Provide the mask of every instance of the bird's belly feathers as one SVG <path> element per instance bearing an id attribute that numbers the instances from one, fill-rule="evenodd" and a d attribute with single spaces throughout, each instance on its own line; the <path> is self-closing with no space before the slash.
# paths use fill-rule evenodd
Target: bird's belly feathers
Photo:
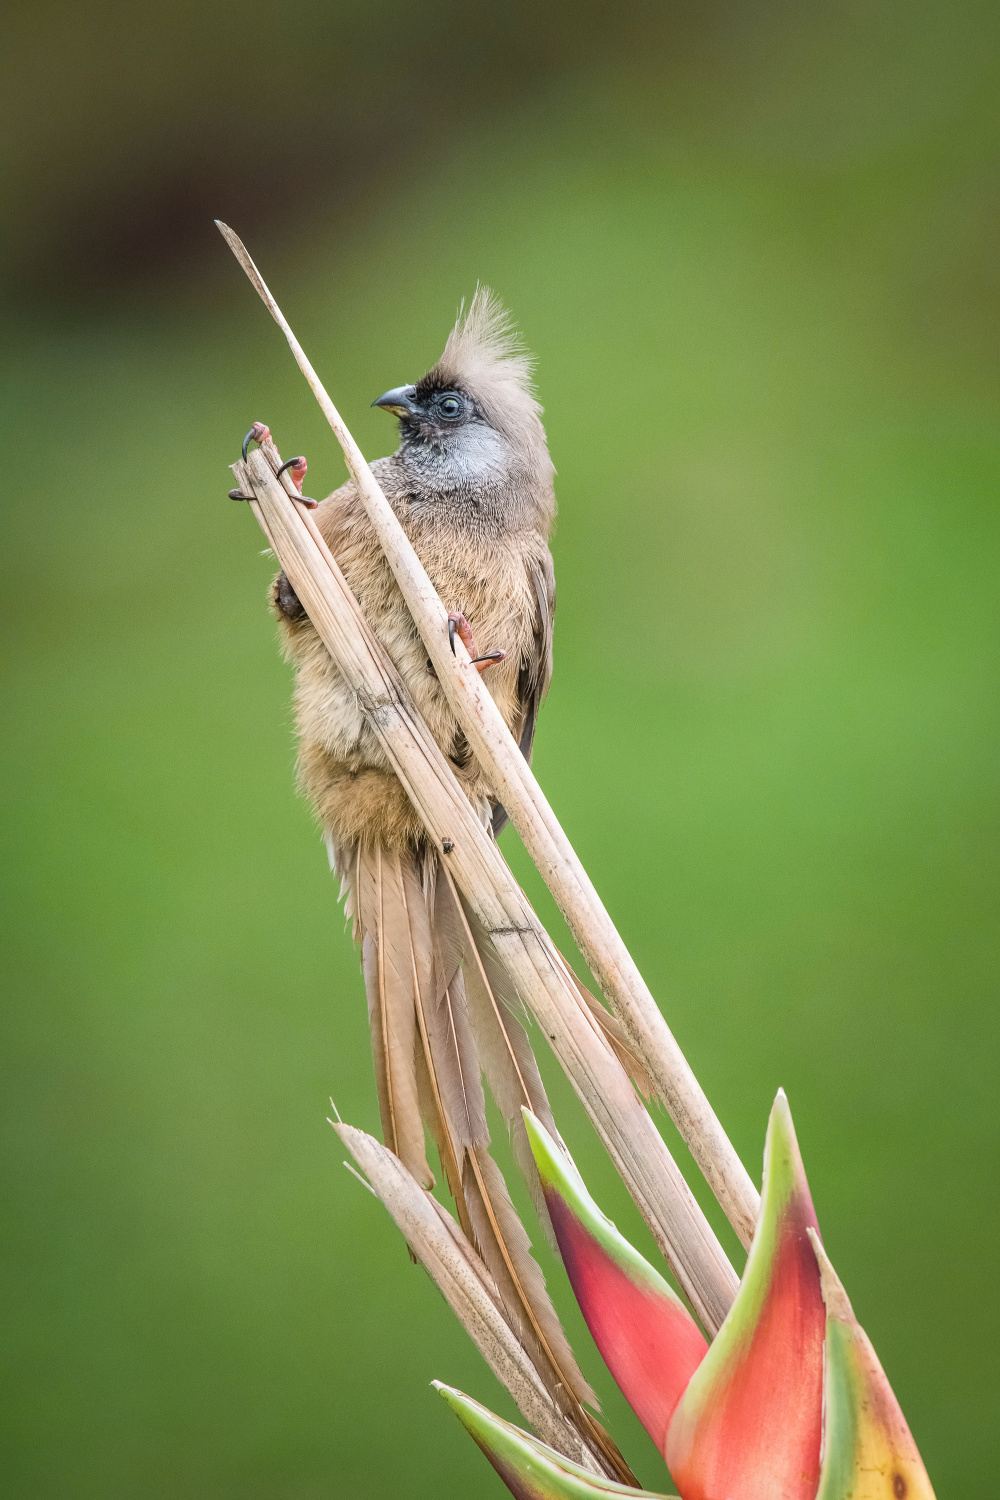
<path id="1" fill-rule="evenodd" d="M 303 784 L 328 828 L 352 838 L 379 824 L 379 837 L 385 839 L 384 817 L 401 792 L 379 742 L 355 695 L 313 630 L 300 631 L 290 649 L 297 667 L 295 709 L 301 742 L 300 767 Z M 517 733 L 521 711 L 517 690 L 521 659 L 532 647 L 535 598 L 522 551 L 515 542 L 470 548 L 438 527 L 435 533 L 412 538 L 447 610 L 460 610 L 470 622 L 480 652 L 503 648 L 507 659 L 488 668 L 484 678 L 509 727 Z M 415 704 L 444 753 L 454 758 L 472 800 L 482 803 L 489 792 L 428 662 L 426 652 L 382 552 L 366 527 L 359 534 L 336 537 L 335 556 L 369 623 L 407 685 Z M 409 805 L 398 810 L 395 822 L 410 824 Z"/>

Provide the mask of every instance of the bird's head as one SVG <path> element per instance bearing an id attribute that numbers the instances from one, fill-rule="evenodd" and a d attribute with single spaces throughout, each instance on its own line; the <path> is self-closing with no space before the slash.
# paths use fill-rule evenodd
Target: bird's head
<path id="1" fill-rule="evenodd" d="M 551 504 L 553 470 L 531 382 L 531 361 L 512 330 L 509 317 L 494 294 L 486 288 L 478 288 L 467 312 L 461 312 L 438 362 L 418 383 L 391 388 L 372 404 L 399 418 L 401 443 L 399 455 L 414 471 L 447 489 L 506 486 L 533 493 L 539 504 Z"/>

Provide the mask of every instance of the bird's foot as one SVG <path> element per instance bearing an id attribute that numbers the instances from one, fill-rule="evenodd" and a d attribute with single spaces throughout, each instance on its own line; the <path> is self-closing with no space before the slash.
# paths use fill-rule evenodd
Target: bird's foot
<path id="1" fill-rule="evenodd" d="M 286 620 L 290 622 L 300 621 L 306 617 L 306 611 L 284 571 L 278 574 L 272 586 L 272 602 L 277 612 Z"/>
<path id="2" fill-rule="evenodd" d="M 303 481 L 308 465 L 304 456 L 298 456 L 281 464 L 277 472 L 278 478 L 287 470 L 296 491 L 296 498 L 309 509 L 318 508 L 318 502 L 302 494 Z M 260 445 L 271 439 L 270 431 L 266 424 L 255 422 L 245 436 L 242 445 L 242 458 L 246 461 L 250 442 L 255 442 Z M 253 497 L 244 495 L 240 490 L 230 491 L 230 499 L 247 499 Z M 275 447 L 275 452 L 280 461 L 280 456 Z"/>
<path id="3" fill-rule="evenodd" d="M 277 477 L 287 470 L 297 491 L 301 496 L 304 477 L 308 467 L 306 457 L 298 456 L 283 463 L 277 472 Z"/>
<path id="4" fill-rule="evenodd" d="M 449 641 L 454 655 L 454 643 L 456 634 L 461 639 L 478 671 L 482 673 L 487 667 L 505 659 L 507 652 L 501 649 L 479 654 L 471 626 L 462 612 L 454 611 L 448 614 Z"/>

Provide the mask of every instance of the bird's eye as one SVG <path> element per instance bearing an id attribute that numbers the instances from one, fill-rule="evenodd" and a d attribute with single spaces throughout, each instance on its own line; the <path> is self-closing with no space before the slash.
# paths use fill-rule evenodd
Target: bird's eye
<path id="1" fill-rule="evenodd" d="M 440 403 L 440 411 L 443 416 L 448 419 L 454 419 L 460 415 L 462 410 L 462 404 L 458 397 L 451 395 L 444 396 Z"/>

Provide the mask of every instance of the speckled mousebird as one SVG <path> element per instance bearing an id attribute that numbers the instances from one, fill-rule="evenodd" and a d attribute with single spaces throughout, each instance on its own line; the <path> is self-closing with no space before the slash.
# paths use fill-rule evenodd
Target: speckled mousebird
<path id="1" fill-rule="evenodd" d="M 347 682 L 341 677 L 283 572 L 273 581 L 272 600 L 296 674 L 295 701 L 300 783 L 317 810 L 361 948 L 383 1132 L 386 1143 L 425 1186 L 432 1186 L 423 1126 L 432 1133 L 463 1227 L 489 1267 L 508 1317 L 560 1403 L 582 1420 L 579 1402 L 593 1399 L 565 1340 L 499 1170 L 490 1156 L 482 1073 L 512 1131 L 518 1161 L 541 1202 L 519 1108 L 525 1103 L 555 1130 L 542 1082 L 508 980 L 424 831 Z M 524 755 L 530 755 L 538 711 L 551 677 L 555 585 L 548 541 L 555 513 L 554 471 L 531 382 L 531 364 L 495 295 L 481 287 L 452 330 L 440 359 L 419 382 L 390 389 L 373 404 L 399 418 L 400 447 L 371 466 L 460 633 L 481 671 Z M 370 625 L 389 654 L 487 829 L 495 833 L 504 818 L 429 665 L 427 655 L 352 480 L 321 502 L 314 517 Z"/>
<path id="2" fill-rule="evenodd" d="M 529 755 L 537 714 L 551 675 L 555 585 L 548 540 L 555 513 L 554 472 L 530 379 L 530 361 L 512 335 L 507 317 L 494 296 L 482 288 L 452 331 L 440 360 L 418 383 L 389 390 L 372 404 L 399 417 L 401 443 L 396 453 L 371 466 L 473 656 L 478 642 L 494 659 L 481 662 L 490 690 L 525 754 Z M 341 870 L 346 852 L 359 845 L 409 853 L 423 848 L 423 828 L 345 683 L 303 618 L 302 609 L 282 574 L 272 594 L 276 608 L 288 625 L 287 648 L 298 669 L 296 700 L 301 780 L 333 842 Z M 419 709 L 485 820 L 492 811 L 490 790 L 429 667 L 424 648 L 351 481 L 322 502 L 314 517 L 371 624 L 401 673 Z"/>
<path id="3" fill-rule="evenodd" d="M 636 1482 L 607 1434 L 581 1405 L 595 1400 L 572 1355 L 489 1147 L 482 1074 L 511 1132 L 514 1150 L 545 1226 L 547 1216 L 520 1111 L 527 1104 L 555 1135 L 556 1129 L 522 1020 L 524 1012 L 488 940 L 459 894 L 350 688 L 333 663 L 284 573 L 278 573 L 270 595 L 295 672 L 300 784 L 317 810 L 361 951 L 384 1141 L 426 1188 L 433 1186 L 423 1127 L 434 1139 L 462 1227 L 484 1258 L 501 1305 L 547 1386 L 613 1478 Z M 548 541 L 555 515 L 554 471 L 531 379 L 532 365 L 496 296 L 481 287 L 452 330 L 439 360 L 416 384 L 394 387 L 372 403 L 399 419 L 398 451 L 370 466 L 419 555 L 524 755 L 530 757 L 538 713 L 551 678 L 555 581 Z M 506 819 L 442 692 L 352 480 L 322 501 L 313 516 L 370 624 L 386 650 L 492 837 Z M 652 1087 L 616 1022 L 581 985 L 580 996 L 641 1088 Z M 291 468 L 299 487 L 306 466 L 303 459 Z"/>

